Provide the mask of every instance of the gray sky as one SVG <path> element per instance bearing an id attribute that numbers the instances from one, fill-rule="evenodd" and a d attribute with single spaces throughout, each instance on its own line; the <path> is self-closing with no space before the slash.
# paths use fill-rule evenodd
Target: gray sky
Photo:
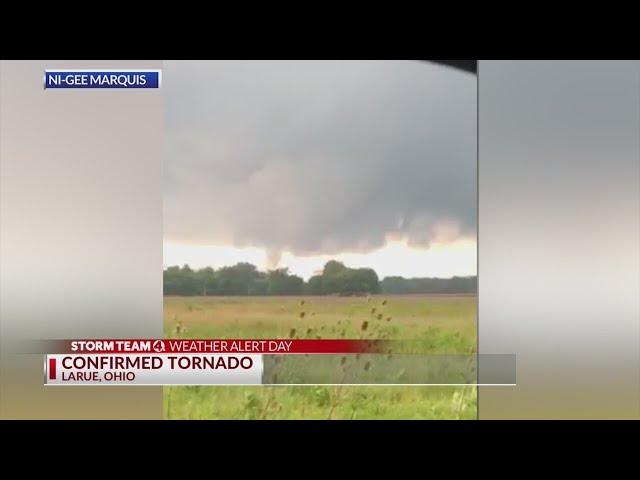
<path id="1" fill-rule="evenodd" d="M 476 237 L 476 76 L 426 62 L 374 61 L 217 61 L 205 62 L 165 61 L 163 71 L 167 152 L 164 168 L 164 239 L 172 243 L 263 248 L 274 266 L 284 251 L 300 256 L 331 255 L 346 252 L 366 253 L 384 246 L 390 237 L 407 239 L 409 246 L 428 247 L 433 240 L 452 241 L 459 237 Z"/>

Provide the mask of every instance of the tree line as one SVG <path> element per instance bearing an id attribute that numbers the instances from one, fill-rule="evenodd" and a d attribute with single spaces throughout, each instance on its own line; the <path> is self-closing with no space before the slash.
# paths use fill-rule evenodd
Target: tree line
<path id="1" fill-rule="evenodd" d="M 263 272 L 258 270 L 253 264 L 242 262 L 235 265 L 214 269 L 210 267 L 194 270 L 187 265 L 168 267 L 163 271 L 163 295 L 199 296 L 216 295 L 241 296 L 300 295 L 358 295 L 382 293 L 387 294 L 432 293 L 476 293 L 477 277 L 455 277 L 447 279 L 435 278 L 419 278 L 387 277 L 380 281 L 375 271 L 370 268 L 350 268 L 334 259 L 326 263 L 321 273 L 313 276 L 306 283 L 301 277 L 291 274 L 287 268 L 276 269 Z"/>

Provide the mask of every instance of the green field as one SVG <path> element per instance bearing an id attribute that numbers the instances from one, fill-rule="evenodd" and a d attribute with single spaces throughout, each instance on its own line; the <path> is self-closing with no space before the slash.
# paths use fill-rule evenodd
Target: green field
<path id="1" fill-rule="evenodd" d="M 172 338 L 374 338 L 412 340 L 419 348 L 421 353 L 442 354 L 468 354 L 476 352 L 476 296 L 389 295 L 378 295 L 370 297 L 307 296 L 301 297 L 164 297 L 165 337 Z M 476 419 L 476 387 L 433 387 L 427 386 L 405 387 L 362 386 L 358 387 L 334 386 L 214 387 L 183 386 L 164 388 L 164 409 L 166 418 L 174 419 Z"/>

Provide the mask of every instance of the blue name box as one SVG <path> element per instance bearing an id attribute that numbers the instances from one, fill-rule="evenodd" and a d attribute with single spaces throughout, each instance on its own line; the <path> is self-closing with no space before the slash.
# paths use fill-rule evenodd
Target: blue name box
<path id="1" fill-rule="evenodd" d="M 161 82 L 161 70 L 45 70 L 44 81 L 44 89 L 156 89 L 160 88 Z"/>

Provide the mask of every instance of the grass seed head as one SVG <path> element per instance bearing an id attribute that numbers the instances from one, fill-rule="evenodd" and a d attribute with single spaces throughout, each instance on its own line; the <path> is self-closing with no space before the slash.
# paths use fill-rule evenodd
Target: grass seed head
<path id="1" fill-rule="evenodd" d="M 176 319 L 176 323 L 173 331 L 174 335 L 176 335 L 181 334 L 186 332 L 186 328 L 184 327 L 182 319 L 177 319 L 177 318 L 174 314 L 174 319 Z"/>

